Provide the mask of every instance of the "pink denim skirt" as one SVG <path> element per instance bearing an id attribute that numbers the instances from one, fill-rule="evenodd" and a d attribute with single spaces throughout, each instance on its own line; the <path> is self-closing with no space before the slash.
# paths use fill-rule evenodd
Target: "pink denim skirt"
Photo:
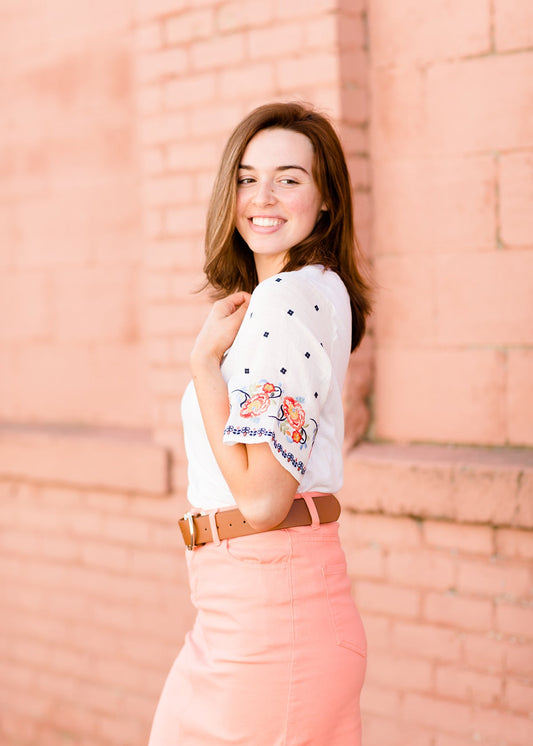
<path id="1" fill-rule="evenodd" d="M 338 537 L 338 522 L 320 525 L 279 530 L 207 544 L 186 553 L 193 602 L 197 610 L 197 618 L 166 680 L 153 723 L 149 746 L 361 746 L 359 697 L 366 669 L 366 639 L 360 616 L 351 597 L 345 559 Z"/>

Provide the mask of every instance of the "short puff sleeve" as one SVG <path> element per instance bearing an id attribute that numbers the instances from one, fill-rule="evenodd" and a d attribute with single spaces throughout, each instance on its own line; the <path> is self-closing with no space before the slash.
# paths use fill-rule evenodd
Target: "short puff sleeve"
<path id="1" fill-rule="evenodd" d="M 223 365 L 223 372 L 227 381 L 230 404 L 230 413 L 224 432 L 224 442 L 228 444 L 267 442 L 278 461 L 301 483 L 320 424 L 321 409 L 326 400 L 331 382 L 332 366 L 326 347 L 332 333 L 330 315 L 327 306 L 314 287 L 302 281 L 297 272 L 280 274 L 261 283 L 253 293 L 247 314 Z"/>

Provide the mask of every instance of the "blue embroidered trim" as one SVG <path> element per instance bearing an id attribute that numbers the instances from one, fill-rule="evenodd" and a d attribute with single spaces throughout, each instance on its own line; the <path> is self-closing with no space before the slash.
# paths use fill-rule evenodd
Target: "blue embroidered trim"
<path id="1" fill-rule="evenodd" d="M 250 436 L 251 437 L 265 435 L 272 438 L 272 440 L 274 447 L 280 455 L 284 458 L 299 472 L 303 475 L 305 474 L 306 468 L 302 460 L 298 461 L 294 455 L 282 447 L 284 446 L 276 439 L 274 431 L 264 428 L 252 428 L 247 426 L 240 428 L 236 427 L 233 425 L 229 425 L 224 429 L 224 434 L 229 434 Z"/>

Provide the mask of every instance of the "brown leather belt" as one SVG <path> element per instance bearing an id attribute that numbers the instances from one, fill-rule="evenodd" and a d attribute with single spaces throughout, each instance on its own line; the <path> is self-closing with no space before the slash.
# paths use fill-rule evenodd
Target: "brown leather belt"
<path id="1" fill-rule="evenodd" d="M 218 536 L 220 540 L 256 534 L 265 531 L 252 528 L 238 508 L 222 509 L 214 513 Z M 188 549 L 213 541 L 213 537 L 210 518 L 209 514 L 187 513 L 179 521 L 179 526 L 185 543 Z M 312 519 L 310 512 L 303 498 L 297 498 L 293 502 L 285 520 L 268 531 L 311 525 Z M 332 494 L 323 494 L 312 497 L 321 524 L 333 522 L 337 520 L 340 514 L 340 505 L 336 497 Z"/>

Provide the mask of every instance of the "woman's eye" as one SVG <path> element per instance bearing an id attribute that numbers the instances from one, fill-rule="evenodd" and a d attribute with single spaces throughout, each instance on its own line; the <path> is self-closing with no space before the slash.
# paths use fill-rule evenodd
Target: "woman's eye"
<path id="1" fill-rule="evenodd" d="M 238 179 L 238 184 L 241 185 L 245 185 L 250 184 L 254 182 L 254 179 L 250 177 L 243 177 Z"/>
<path id="2" fill-rule="evenodd" d="M 294 179 L 287 177 L 283 179 L 282 178 L 281 183 L 291 185 L 298 184 L 298 182 Z"/>

